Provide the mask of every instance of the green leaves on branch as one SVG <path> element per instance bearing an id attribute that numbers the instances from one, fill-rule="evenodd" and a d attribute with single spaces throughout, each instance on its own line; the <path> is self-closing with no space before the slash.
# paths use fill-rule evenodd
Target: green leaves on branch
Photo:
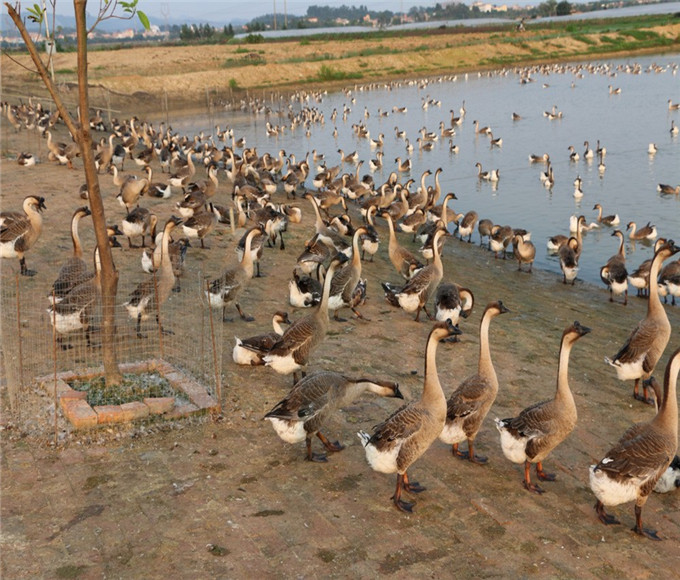
<path id="1" fill-rule="evenodd" d="M 150 30 L 150 23 L 148 18 L 146 14 L 140 10 L 137 10 L 137 5 L 139 0 L 133 0 L 129 1 L 120 1 L 120 5 L 122 6 L 124 12 L 132 16 L 136 13 L 138 17 L 140 22 L 146 30 Z"/>
<path id="2" fill-rule="evenodd" d="M 38 4 L 34 4 L 33 7 L 28 7 L 27 10 L 29 13 L 28 19 L 33 22 L 40 24 L 42 23 L 45 13 L 45 11 Z"/>

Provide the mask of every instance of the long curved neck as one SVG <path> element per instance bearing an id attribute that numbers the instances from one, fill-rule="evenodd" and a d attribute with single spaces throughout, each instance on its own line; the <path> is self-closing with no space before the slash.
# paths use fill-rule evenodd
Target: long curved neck
<path id="1" fill-rule="evenodd" d="M 568 378 L 568 373 L 569 359 L 572 346 L 572 342 L 568 341 L 565 335 L 562 340 L 559 357 L 557 383 L 557 387 L 555 399 L 566 402 L 575 407 L 574 399 L 569 387 Z"/>
<path id="2" fill-rule="evenodd" d="M 328 303 L 330 295 L 331 283 L 335 269 L 333 265 L 331 265 L 326 273 L 326 277 L 324 279 L 322 298 L 317 312 L 318 316 L 325 317 L 326 321 L 328 318 Z"/>
<path id="3" fill-rule="evenodd" d="M 657 253 L 654 257 L 651 265 L 649 277 L 649 288 L 648 309 L 648 313 L 661 313 L 665 316 L 665 311 L 660 301 L 658 290 L 658 284 L 657 282 L 663 259 L 660 253 Z"/>
<path id="4" fill-rule="evenodd" d="M 82 216 L 82 215 L 79 211 L 74 217 L 71 224 L 71 232 L 73 247 L 73 251 L 74 257 L 81 258 L 83 253 L 78 229 L 79 227 L 79 222 Z"/>
<path id="5" fill-rule="evenodd" d="M 319 210 L 318 205 L 314 198 L 310 196 L 310 201 L 313 206 L 316 218 L 315 224 L 316 232 L 318 233 L 324 230 L 325 226 L 326 227 Z"/>
<path id="6" fill-rule="evenodd" d="M 619 237 L 620 243 L 619 247 L 618 254 L 621 258 L 625 259 L 625 242 L 624 237 L 621 235 L 617 237 Z M 633 231 L 634 233 L 635 226 L 633 226 Z"/>
<path id="7" fill-rule="evenodd" d="M 480 347 L 479 352 L 478 375 L 495 379 L 496 379 L 496 374 L 491 360 L 489 340 L 489 331 L 490 323 L 493 318 L 492 314 L 490 312 L 486 312 L 481 321 L 480 328 Z"/>
<path id="8" fill-rule="evenodd" d="M 362 234 L 366 233 L 366 230 L 363 228 L 358 228 L 355 232 L 353 237 L 352 246 L 352 266 L 356 268 L 361 268 L 361 260 L 359 244 L 359 239 Z"/>
<path id="9" fill-rule="evenodd" d="M 678 406 L 676 390 L 677 384 L 678 374 L 680 370 L 680 357 L 676 352 L 672 357 L 666 369 L 664 380 L 664 393 L 662 402 L 658 412 L 653 421 L 673 433 L 677 440 L 678 430 Z"/>
<path id="10" fill-rule="evenodd" d="M 171 276 L 175 277 L 172 271 L 172 266 L 169 254 L 170 232 L 171 228 L 165 227 L 163 231 L 162 247 L 161 254 L 161 271 L 163 276 L 167 276 L 168 271 Z"/>
<path id="11" fill-rule="evenodd" d="M 253 261 L 251 251 L 252 245 L 252 241 L 254 234 L 250 233 L 246 238 L 244 246 L 244 249 L 241 261 L 241 266 L 245 272 L 249 277 L 252 277 L 254 268 L 253 265 Z"/>
<path id="12" fill-rule="evenodd" d="M 445 400 L 444 394 L 438 376 L 436 361 L 436 354 L 439 340 L 434 337 L 434 333 L 431 333 L 428 339 L 426 347 L 425 365 L 424 376 L 425 374 L 424 386 L 420 402 Z"/>
<path id="13" fill-rule="evenodd" d="M 394 249 L 399 245 L 397 240 L 393 222 L 390 216 L 386 214 L 385 218 L 388 224 L 389 232 L 389 242 L 388 246 Z"/>

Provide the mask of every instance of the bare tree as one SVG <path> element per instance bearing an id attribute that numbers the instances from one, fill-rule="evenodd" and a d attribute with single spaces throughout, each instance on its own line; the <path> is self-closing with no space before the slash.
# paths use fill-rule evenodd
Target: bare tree
<path id="1" fill-rule="evenodd" d="M 5 2 L 8 13 L 22 37 L 39 75 L 50 94 L 60 115 L 80 149 L 89 195 L 89 200 L 97 243 L 100 250 L 101 266 L 101 303 L 103 312 L 102 327 L 102 352 L 105 378 L 107 386 L 117 385 L 122 380 L 116 348 L 115 307 L 119 275 L 114 263 L 106 229 L 106 217 L 94 157 L 89 121 L 89 102 L 87 56 L 87 35 L 101 21 L 110 18 L 133 18 L 136 14 L 147 30 L 150 25 L 145 14 L 137 10 L 137 0 L 126 2 L 115 0 L 100 0 L 99 11 L 92 26 L 88 29 L 86 19 L 87 0 L 74 0 L 77 35 L 77 43 L 79 119 L 74 119 L 64 105 L 59 92 L 22 20 L 20 2 L 13 6 Z M 44 2 L 42 9 L 36 4 L 29 10 L 31 20 L 39 22 L 48 15 Z M 57 0 L 50 0 L 53 10 Z M 122 17 L 116 14 L 119 8 L 123 13 Z"/>

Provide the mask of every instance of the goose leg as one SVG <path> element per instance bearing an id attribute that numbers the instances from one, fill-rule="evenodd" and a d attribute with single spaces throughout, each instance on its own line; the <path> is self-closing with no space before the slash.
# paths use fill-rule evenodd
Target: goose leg
<path id="1" fill-rule="evenodd" d="M 328 451 L 333 452 L 339 452 L 346 447 L 338 441 L 332 442 L 327 439 L 321 432 L 317 432 L 317 436 L 322 442 L 324 446 Z"/>
<path id="2" fill-rule="evenodd" d="M 31 277 L 35 275 L 36 271 L 28 269 L 25 262 L 25 257 L 20 258 L 20 271 L 21 275 Z"/>
<path id="3" fill-rule="evenodd" d="M 419 493 L 426 490 L 426 487 L 422 486 L 417 482 L 410 482 L 407 475 L 406 471 L 403 476 L 403 481 L 402 485 L 403 489 L 412 493 Z"/>
<path id="4" fill-rule="evenodd" d="M 537 462 L 536 467 L 536 473 L 539 480 L 544 481 L 555 481 L 556 479 L 555 474 L 548 473 L 543 470 L 542 462 Z"/>
<path id="5" fill-rule="evenodd" d="M 175 335 L 174 331 L 170 330 L 164 329 L 161 323 L 158 315 L 156 315 L 156 321 L 162 334 L 167 335 Z"/>
<path id="6" fill-rule="evenodd" d="M 525 489 L 534 493 L 541 494 L 545 492 L 540 486 L 531 483 L 530 478 L 530 473 L 531 463 L 527 460 L 525 463 L 525 475 L 523 483 Z"/>
<path id="7" fill-rule="evenodd" d="M 604 525 L 620 524 L 620 521 L 613 516 L 606 513 L 604 508 L 604 504 L 598 500 L 594 506 L 599 519 Z"/>
<path id="8" fill-rule="evenodd" d="M 634 388 L 633 394 L 633 398 L 639 401 L 641 401 L 650 405 L 654 405 L 656 401 L 652 398 L 648 397 L 648 388 L 643 380 L 643 394 L 640 396 L 639 389 L 640 378 L 636 378 Z"/>
<path id="9" fill-rule="evenodd" d="M 312 444 L 311 437 L 307 435 L 306 442 L 306 450 L 307 448 L 306 459 L 307 461 L 316 462 L 327 462 L 327 458 L 326 454 L 318 454 L 312 452 Z"/>
<path id="10" fill-rule="evenodd" d="M 240 304 L 236 303 L 235 304 L 240 316 L 243 320 L 247 322 L 251 322 L 255 320 L 255 318 L 251 316 L 245 315 L 240 306 Z"/>
<path id="11" fill-rule="evenodd" d="M 638 534 L 653 540 L 660 541 L 662 540 L 658 536 L 656 530 L 651 530 L 642 526 L 641 512 L 642 514 L 642 506 L 636 504 L 635 509 L 636 523 L 634 528 L 631 529 Z"/>
<path id="12" fill-rule="evenodd" d="M 140 339 L 146 338 L 146 335 L 142 334 L 141 331 L 141 323 L 142 315 L 140 312 L 137 317 L 136 328 L 137 337 Z"/>
<path id="13" fill-rule="evenodd" d="M 403 487 L 405 475 L 399 474 L 397 476 L 397 482 L 395 492 L 391 499 L 392 499 L 394 504 L 400 511 L 407 512 L 411 513 L 414 503 L 401 500 L 401 495 Z"/>
<path id="14" fill-rule="evenodd" d="M 338 310 L 335 310 L 334 313 L 333 319 L 338 322 L 346 322 L 347 320 L 348 319 L 338 317 Z"/>

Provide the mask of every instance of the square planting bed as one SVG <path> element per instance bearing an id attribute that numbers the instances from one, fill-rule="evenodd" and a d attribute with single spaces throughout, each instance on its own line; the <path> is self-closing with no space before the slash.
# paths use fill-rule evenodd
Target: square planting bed
<path id="1" fill-rule="evenodd" d="M 86 429 L 108 424 L 129 422 L 154 415 L 171 419 L 218 410 L 218 401 L 200 384 L 169 363 L 161 360 L 149 360 L 144 362 L 120 364 L 120 371 L 125 374 L 140 374 L 156 372 L 166 379 L 174 389 L 186 395 L 189 401 L 176 404 L 175 397 L 150 397 L 143 400 L 116 405 L 105 405 L 91 406 L 87 401 L 87 392 L 72 389 L 69 383 L 78 380 L 88 380 L 103 374 L 102 368 L 79 373 L 67 372 L 59 373 L 56 378 L 56 387 L 59 404 L 65 416 L 75 429 Z M 53 392 L 54 375 L 36 379 L 48 392 Z"/>

